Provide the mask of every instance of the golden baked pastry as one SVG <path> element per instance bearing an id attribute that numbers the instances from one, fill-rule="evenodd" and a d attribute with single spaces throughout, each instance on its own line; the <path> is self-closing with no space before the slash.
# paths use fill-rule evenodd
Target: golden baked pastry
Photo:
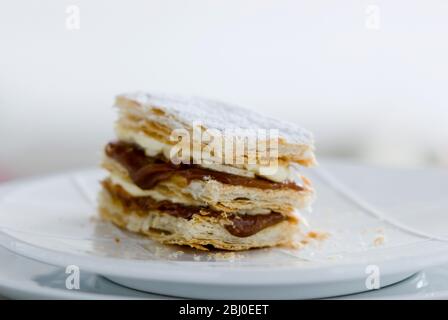
<path id="1" fill-rule="evenodd" d="M 110 174 L 102 183 L 103 187 L 99 199 L 99 211 L 102 217 L 127 230 L 140 233 L 164 243 L 185 245 L 204 250 L 211 247 L 228 250 L 240 250 L 281 245 L 290 245 L 300 238 L 300 219 L 296 212 L 309 207 L 314 197 L 314 191 L 309 180 L 300 174 L 298 166 L 311 166 L 315 164 L 313 140 L 310 133 L 294 124 L 269 118 L 245 109 L 205 99 L 176 97 L 137 93 L 117 96 L 116 102 L 120 115 L 115 127 L 117 140 L 106 145 L 103 166 Z"/>

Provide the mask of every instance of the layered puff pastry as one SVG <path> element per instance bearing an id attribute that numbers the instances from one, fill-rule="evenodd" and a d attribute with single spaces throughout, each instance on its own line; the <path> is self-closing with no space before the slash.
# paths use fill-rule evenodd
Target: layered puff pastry
<path id="1" fill-rule="evenodd" d="M 117 139 L 106 145 L 103 166 L 110 174 L 102 183 L 102 188 L 99 198 L 99 212 L 103 218 L 126 230 L 139 233 L 166 244 L 187 245 L 204 251 L 212 248 L 228 250 L 241 250 L 282 245 L 293 245 L 301 236 L 301 219 L 298 212 L 309 207 L 315 196 L 310 181 L 300 173 L 299 166 L 312 166 L 316 164 L 312 134 L 294 124 L 266 117 L 245 109 L 206 99 L 178 97 L 140 93 L 120 95 L 115 100 L 120 113 L 115 128 Z M 236 147 L 237 143 L 228 145 L 228 141 L 243 143 L 244 147 Z"/>

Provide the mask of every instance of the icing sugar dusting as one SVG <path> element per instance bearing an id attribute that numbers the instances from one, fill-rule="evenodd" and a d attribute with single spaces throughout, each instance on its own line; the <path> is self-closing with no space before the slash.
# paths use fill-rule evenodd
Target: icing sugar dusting
<path id="1" fill-rule="evenodd" d="M 120 95 L 129 100 L 133 100 L 142 106 L 145 111 L 155 108 L 162 110 L 168 115 L 172 115 L 170 124 L 173 128 L 177 127 L 176 123 L 190 124 L 195 121 L 200 121 L 207 128 L 211 128 L 223 131 L 226 129 L 278 129 L 280 137 L 284 138 L 289 143 L 311 145 L 313 144 L 313 137 L 310 132 L 294 123 L 265 116 L 251 110 L 221 102 L 197 97 L 189 97 L 172 95 L 152 94 L 139 92 L 135 93 Z"/>

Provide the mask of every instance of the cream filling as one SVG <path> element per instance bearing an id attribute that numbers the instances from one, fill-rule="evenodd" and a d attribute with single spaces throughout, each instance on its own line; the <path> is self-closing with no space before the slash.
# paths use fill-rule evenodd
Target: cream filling
<path id="1" fill-rule="evenodd" d="M 250 177 L 260 176 L 275 182 L 294 181 L 300 185 L 301 185 L 298 181 L 300 177 L 296 169 L 289 166 L 274 166 L 276 167 L 263 166 L 256 164 L 243 164 L 244 168 L 239 168 L 227 165 L 212 163 L 214 164 L 201 164 L 202 167 L 221 172 Z M 168 144 L 148 136 L 142 132 L 126 128 L 118 124 L 115 129 L 118 138 L 123 141 L 136 144 L 144 149 L 147 156 L 153 157 L 162 154 L 167 158 L 170 159 L 170 152 L 173 145 Z M 206 159 L 204 161 L 212 162 L 212 159 Z"/>
<path id="2" fill-rule="evenodd" d="M 179 197 L 175 195 L 166 195 L 154 189 L 148 190 L 144 190 L 140 188 L 136 185 L 128 181 L 116 174 L 110 173 L 110 178 L 113 184 L 121 186 L 127 193 L 134 197 L 144 197 L 148 196 L 152 197 L 155 201 L 168 201 L 176 203 L 179 203 L 187 205 L 205 205 L 200 201 L 196 201 L 192 199 L 188 199 L 187 197 Z"/>
<path id="3" fill-rule="evenodd" d="M 143 132 L 127 129 L 119 125 L 116 125 L 115 129 L 117 136 L 120 140 L 131 143 L 135 143 L 144 149 L 146 155 L 152 157 L 162 154 L 169 157 L 172 145 L 167 144 L 159 141 L 144 134 Z"/>
<path id="4" fill-rule="evenodd" d="M 196 206 L 206 206 L 208 203 L 198 200 L 194 199 L 190 199 L 187 197 L 179 197 L 172 194 L 166 195 L 159 191 L 154 189 L 150 190 L 144 190 L 140 188 L 134 184 L 128 181 L 124 178 L 114 173 L 110 173 L 109 177 L 112 183 L 121 187 L 130 195 L 133 197 L 144 197 L 148 196 L 152 197 L 155 201 L 168 201 L 185 205 Z M 238 210 L 234 213 L 241 214 L 246 214 L 250 215 L 261 214 L 268 214 L 272 211 L 270 209 L 258 208 L 248 210 Z M 193 195 L 195 191 L 194 183 L 191 183 L 188 191 Z"/>

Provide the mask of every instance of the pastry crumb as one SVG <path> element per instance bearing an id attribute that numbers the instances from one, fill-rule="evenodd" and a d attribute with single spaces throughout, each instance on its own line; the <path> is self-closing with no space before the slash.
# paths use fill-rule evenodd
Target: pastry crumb
<path id="1" fill-rule="evenodd" d="M 385 239 L 384 235 L 379 235 L 381 236 L 378 236 L 374 239 L 373 244 L 375 246 L 379 246 L 384 244 L 385 243 Z"/>
<path id="2" fill-rule="evenodd" d="M 171 259 L 172 258 L 175 259 L 179 258 L 180 255 L 181 257 L 184 253 L 183 251 L 179 250 L 175 252 L 174 252 L 169 255 Z"/>
<path id="3" fill-rule="evenodd" d="M 201 261 L 201 256 L 196 254 L 194 254 L 193 257 L 194 261 Z"/>
<path id="4" fill-rule="evenodd" d="M 310 231 L 307 235 L 307 238 L 317 240 L 324 240 L 328 238 L 330 234 L 323 232 Z"/>
<path id="5" fill-rule="evenodd" d="M 241 259 L 245 256 L 244 255 L 235 253 L 236 252 L 219 252 L 215 253 L 209 253 L 207 259 L 222 260 L 233 261 Z"/>

